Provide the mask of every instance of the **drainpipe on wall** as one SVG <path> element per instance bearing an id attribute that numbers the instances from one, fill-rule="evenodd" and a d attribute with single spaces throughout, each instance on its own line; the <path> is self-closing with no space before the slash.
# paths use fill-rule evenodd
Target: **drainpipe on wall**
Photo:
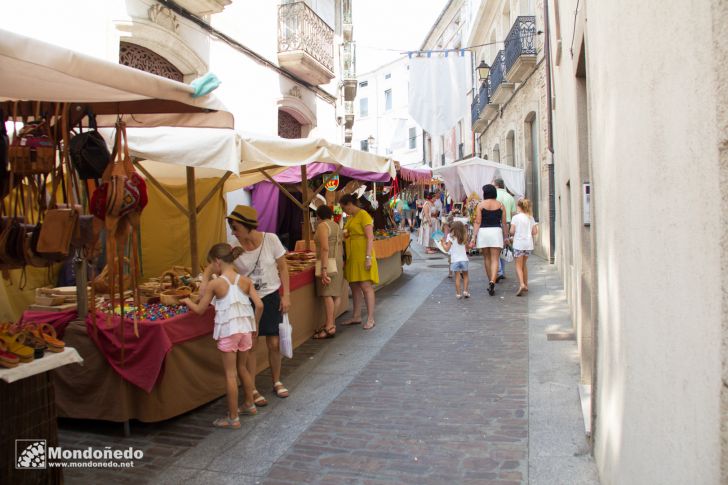
<path id="1" fill-rule="evenodd" d="M 544 0 L 544 23 L 545 41 L 544 46 L 546 61 L 545 65 L 546 73 L 547 107 L 547 147 L 549 152 L 550 158 L 548 165 L 549 203 L 549 261 L 552 265 L 555 261 L 556 237 L 556 214 L 555 191 L 554 158 L 553 131 L 552 96 L 550 44 L 550 26 L 548 5 L 549 1 Z"/>

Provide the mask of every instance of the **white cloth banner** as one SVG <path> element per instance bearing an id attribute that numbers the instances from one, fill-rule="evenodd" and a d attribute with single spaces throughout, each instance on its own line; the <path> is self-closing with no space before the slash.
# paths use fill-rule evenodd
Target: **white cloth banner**
<path id="1" fill-rule="evenodd" d="M 431 57 L 411 57 L 409 65 L 409 112 L 413 119 L 426 131 L 434 136 L 441 136 L 450 129 L 469 112 L 467 108 L 467 75 L 469 58 L 453 52 L 446 57 L 440 53 Z"/>

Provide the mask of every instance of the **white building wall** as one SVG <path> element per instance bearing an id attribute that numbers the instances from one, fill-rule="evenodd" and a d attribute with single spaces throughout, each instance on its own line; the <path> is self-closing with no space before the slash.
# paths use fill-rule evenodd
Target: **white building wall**
<path id="1" fill-rule="evenodd" d="M 716 119 L 710 1 L 701 1 L 688 6 L 682 1 L 654 1 L 642 2 L 588 2 L 585 25 L 588 149 L 592 175 L 592 234 L 595 239 L 597 348 L 595 394 L 594 453 L 603 484 L 720 484 L 721 309 L 717 303 L 721 289 L 720 240 L 716 231 L 720 218 L 712 201 L 720 191 L 718 165 L 719 136 Z M 577 60 L 570 57 L 572 31 L 576 30 L 576 45 L 580 44 L 580 24 L 574 29 L 575 0 L 559 0 L 562 53 L 554 72 L 557 181 L 560 212 L 561 262 L 567 285 L 578 286 L 580 261 L 589 248 L 582 235 L 578 182 L 581 176 L 578 134 L 580 81 L 575 78 Z M 563 182 L 572 179 L 570 198 Z M 555 28 L 551 35 L 555 48 L 558 36 Z"/>
<path id="2" fill-rule="evenodd" d="M 357 78 L 360 83 L 355 102 L 356 120 L 353 130 L 352 147 L 358 149 L 362 140 L 366 140 L 371 135 L 375 141 L 374 151 L 378 154 L 392 157 L 403 165 L 418 164 L 422 162 L 422 130 L 409 115 L 408 110 L 409 74 L 407 57 L 403 57 L 382 66 L 371 72 L 362 74 Z M 409 129 L 414 128 L 416 133 L 415 148 L 409 148 Z M 364 97 L 368 100 L 368 116 L 361 116 L 361 101 Z M 390 110 L 386 108 L 385 91 L 392 90 L 392 105 Z M 361 82 L 367 82 L 366 86 L 362 88 Z"/>
<path id="3" fill-rule="evenodd" d="M 336 106 L 301 85 L 295 96 L 290 93 L 296 83 L 218 39 L 214 39 L 200 27 L 178 16 L 176 31 L 149 19 L 149 8 L 159 4 L 151 0 L 78 0 L 72 9 L 66 3 L 53 0 L 30 0 L 15 3 L 12 8 L 5 9 L 0 17 L 0 27 L 113 62 L 118 62 L 120 40 L 135 43 L 149 48 L 169 61 L 184 73 L 186 83 L 210 70 L 223 82 L 215 93 L 234 115 L 237 130 L 276 136 L 279 106 L 294 106 L 311 126 L 306 129 L 316 128 L 316 135 L 337 143 L 343 142 L 343 128 L 336 123 Z M 277 54 L 278 2 L 246 2 L 234 1 L 220 13 L 211 16 L 212 26 L 276 64 Z M 322 88 L 334 96 L 338 95 L 339 65 L 337 56 L 335 62 L 337 78 Z M 320 0 L 321 7 L 333 15 L 339 7 L 338 0 Z M 338 45 L 341 41 L 340 28 L 336 28 L 334 42 L 334 54 L 338 56 Z"/>

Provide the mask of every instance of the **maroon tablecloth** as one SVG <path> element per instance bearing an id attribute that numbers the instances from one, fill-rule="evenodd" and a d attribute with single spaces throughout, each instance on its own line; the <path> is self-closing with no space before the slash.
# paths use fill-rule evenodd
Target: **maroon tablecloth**
<path id="1" fill-rule="evenodd" d="M 176 344 L 212 333 L 214 325 L 214 309 L 211 305 L 204 314 L 200 315 L 190 312 L 162 321 L 139 321 L 139 338 L 134 335 L 132 320 L 125 318 L 123 322 L 123 340 L 121 331 L 122 319 L 118 316 L 112 317 L 97 310 L 95 326 L 91 314 L 86 319 L 87 333 L 97 346 L 113 369 L 126 380 L 146 391 L 151 392 L 161 373 L 166 354 Z"/>
<path id="2" fill-rule="evenodd" d="M 20 319 L 19 323 L 48 323 L 53 326 L 57 333 L 59 338 L 62 339 L 66 328 L 69 323 L 77 319 L 77 311 L 74 309 L 61 312 L 52 312 L 28 310 L 24 311 Z"/>

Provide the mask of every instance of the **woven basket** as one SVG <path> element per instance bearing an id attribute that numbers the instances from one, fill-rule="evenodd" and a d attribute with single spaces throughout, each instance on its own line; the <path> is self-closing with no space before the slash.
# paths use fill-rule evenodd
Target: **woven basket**
<path id="1" fill-rule="evenodd" d="M 165 290 L 161 293 L 159 297 L 162 304 L 169 305 L 178 305 L 180 301 L 185 298 L 189 298 L 192 292 L 191 288 L 185 286 L 174 289 Z"/>

